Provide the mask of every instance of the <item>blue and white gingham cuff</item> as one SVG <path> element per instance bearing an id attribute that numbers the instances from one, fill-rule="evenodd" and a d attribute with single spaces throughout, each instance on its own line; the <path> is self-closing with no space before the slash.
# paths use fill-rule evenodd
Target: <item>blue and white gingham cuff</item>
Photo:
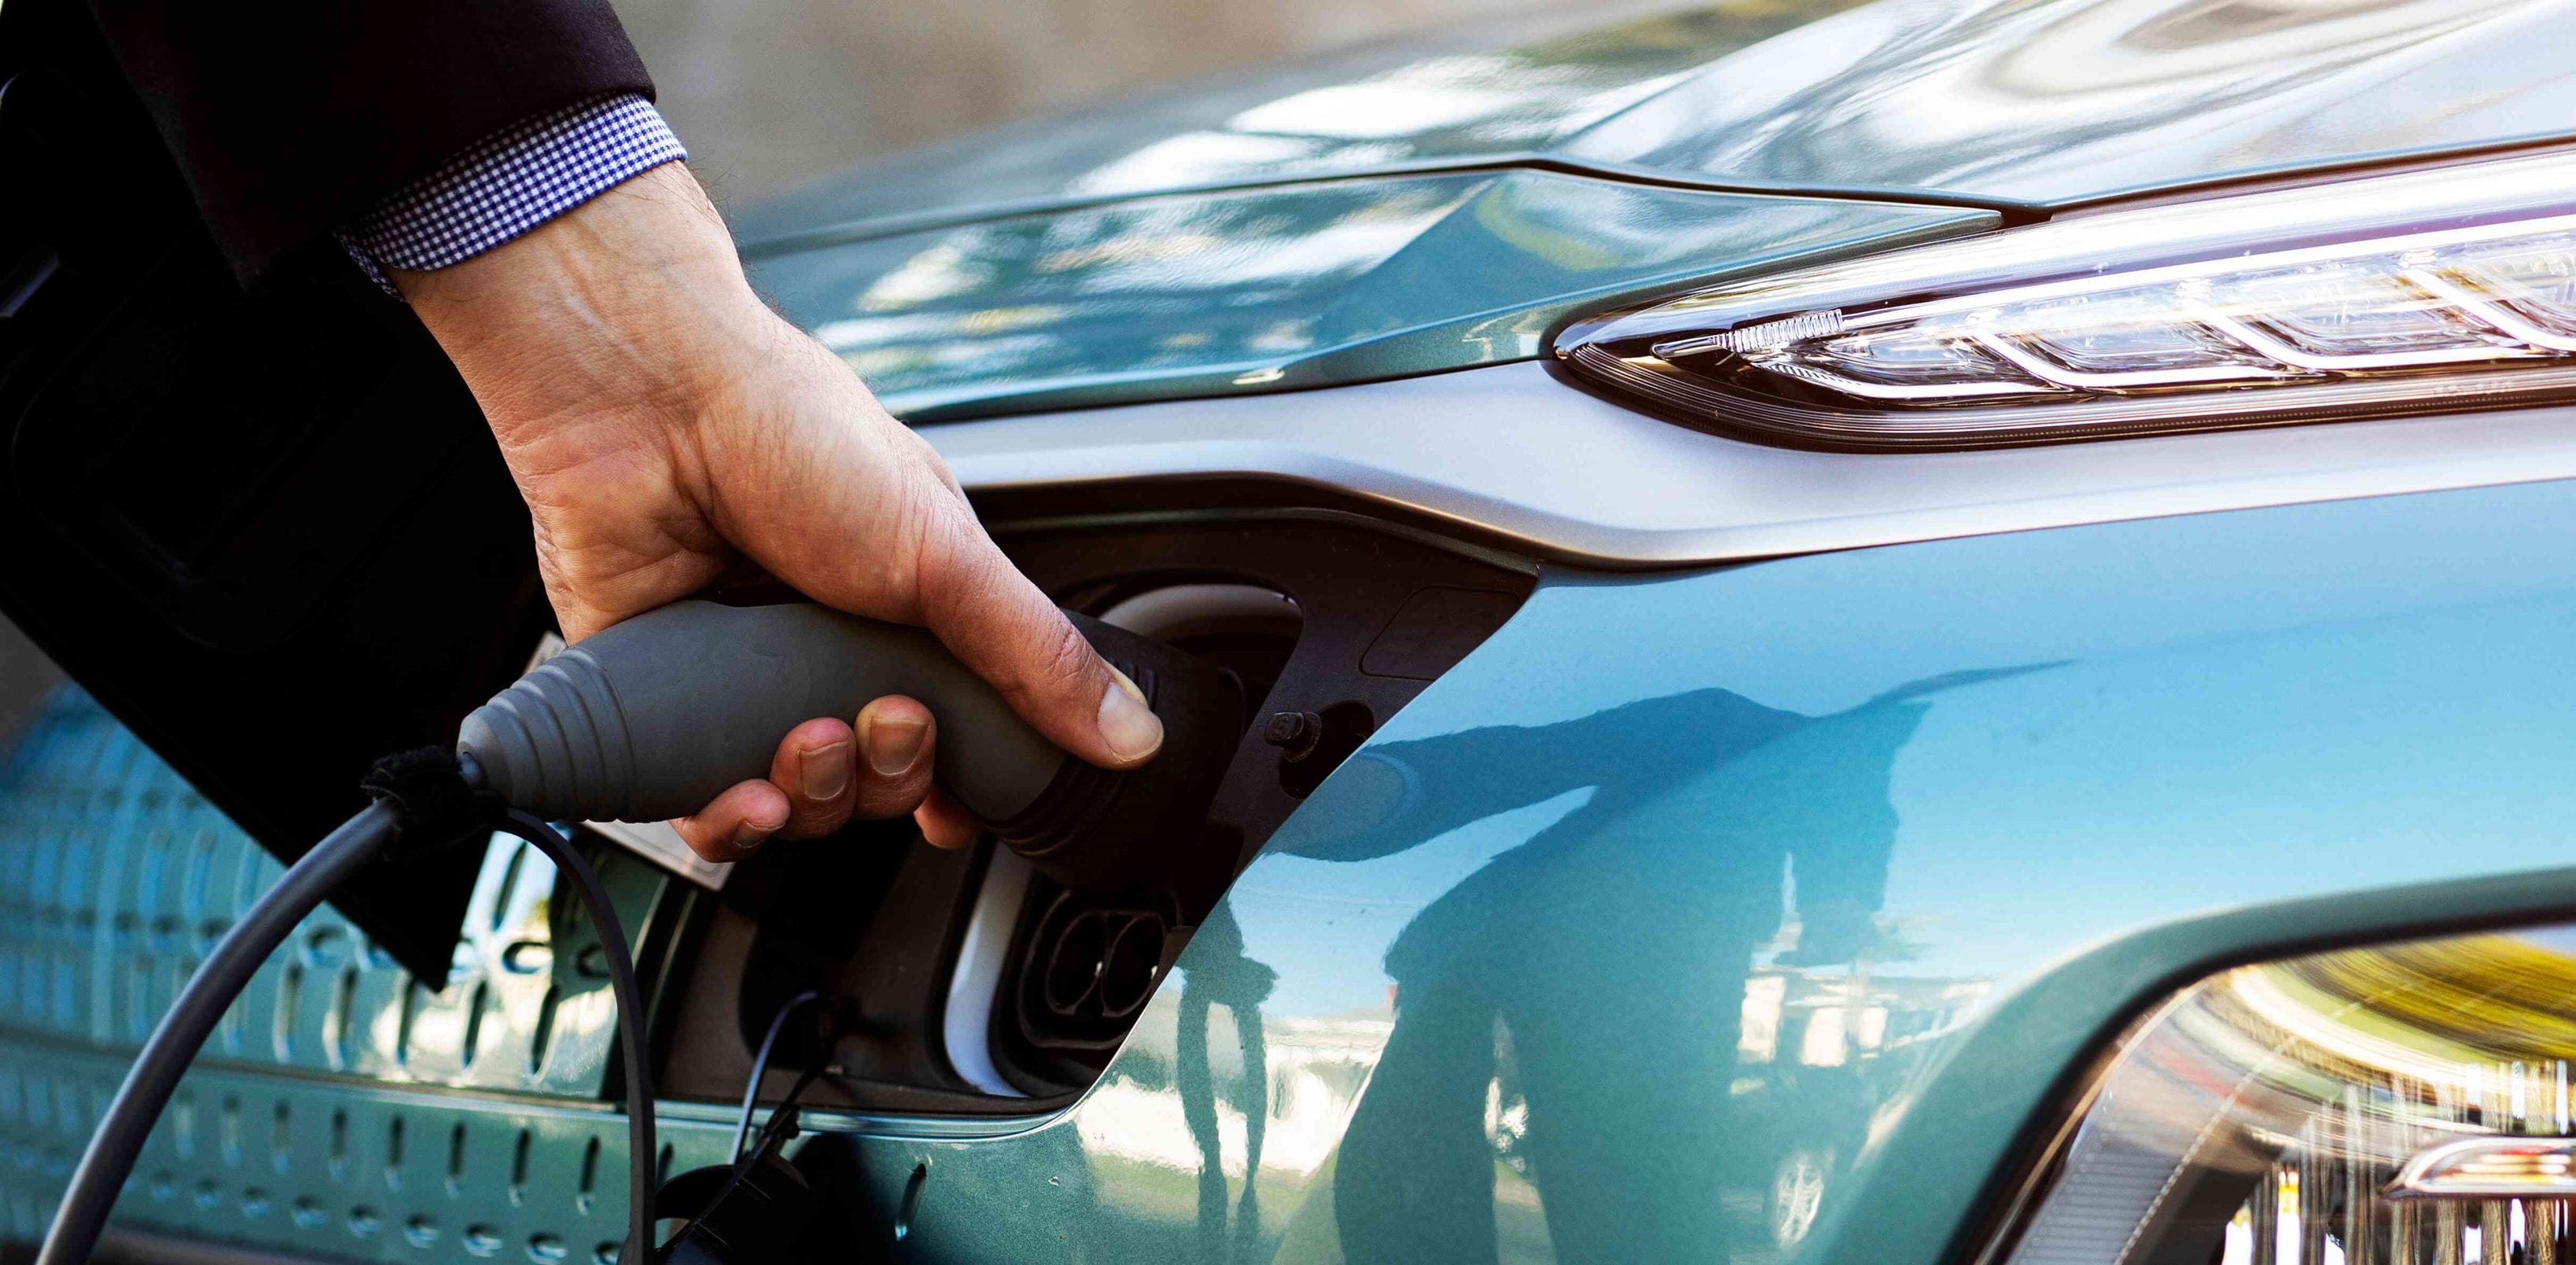
<path id="1" fill-rule="evenodd" d="M 473 144 L 428 176 L 394 193 L 344 226 L 339 236 L 348 252 L 382 284 L 382 268 L 426 271 L 459 264 L 523 235 L 646 170 L 688 157 L 683 146 L 653 105 L 637 94 L 592 99 L 521 120 Z"/>

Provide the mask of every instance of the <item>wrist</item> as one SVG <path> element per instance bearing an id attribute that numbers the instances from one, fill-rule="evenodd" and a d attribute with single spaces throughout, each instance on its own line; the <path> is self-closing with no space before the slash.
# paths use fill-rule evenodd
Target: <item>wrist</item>
<path id="1" fill-rule="evenodd" d="M 525 475 L 519 455 L 540 455 L 570 435 L 594 445 L 606 431 L 636 432 L 628 438 L 685 445 L 706 401 L 736 390 L 778 337 L 778 322 L 750 290 L 721 219 L 685 168 L 672 164 L 652 170 L 490 252 L 434 272 L 393 272 L 392 279 L 464 377 L 513 465 Z"/>

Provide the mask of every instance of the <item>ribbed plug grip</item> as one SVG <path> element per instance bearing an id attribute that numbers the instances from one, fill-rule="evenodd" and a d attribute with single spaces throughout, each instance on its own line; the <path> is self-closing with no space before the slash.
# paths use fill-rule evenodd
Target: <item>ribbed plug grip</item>
<path id="1" fill-rule="evenodd" d="M 959 802 L 985 820 L 1011 819 L 1033 804 L 1069 758 L 1030 727 L 994 692 L 924 630 L 869 620 L 806 603 L 746 607 L 687 600 L 635 617 L 586 639 L 538 668 L 469 716 L 459 731 L 458 751 L 480 765 L 487 786 L 516 807 L 553 819 L 651 821 L 694 813 L 730 785 L 767 775 L 777 744 L 795 725 L 816 717 L 850 718 L 875 697 L 901 693 L 925 703 L 938 719 L 937 779 Z"/>
<path id="2" fill-rule="evenodd" d="M 1232 679 L 1176 648 L 1073 614 L 1074 624 L 1105 658 L 1137 682 L 1165 724 L 1165 746 L 1152 762 L 1124 773 L 1097 769 L 1056 749 L 928 633 L 804 604 L 738 607 L 691 600 L 661 608 L 596 634 L 534 670 L 465 720 L 457 749 L 479 766 L 486 785 L 514 806 L 554 819 L 651 821 L 694 813 L 727 787 L 768 773 L 777 744 L 793 726 L 816 717 L 852 717 L 872 698 L 901 693 L 924 703 L 937 718 L 936 780 L 1004 842 L 1067 887 L 1112 886 L 1152 874 L 1200 844 L 1206 808 L 1242 729 L 1244 703 Z"/>

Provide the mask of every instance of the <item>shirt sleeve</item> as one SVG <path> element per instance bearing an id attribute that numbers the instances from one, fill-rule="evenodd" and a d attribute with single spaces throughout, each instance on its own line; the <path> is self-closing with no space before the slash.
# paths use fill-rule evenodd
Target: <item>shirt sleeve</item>
<path id="1" fill-rule="evenodd" d="M 252 284 L 290 256 L 326 241 L 369 208 L 500 129 L 558 108 L 624 94 L 653 97 L 651 81 L 609 0 L 273 0 L 239 4 L 184 0 L 88 0 L 87 7 L 193 195 L 202 219 L 239 279 Z"/>
<path id="2" fill-rule="evenodd" d="M 456 265 L 524 235 L 644 171 L 688 157 L 684 147 L 652 104 L 636 93 L 596 98 L 522 119 L 470 145 L 427 176 L 401 188 L 355 217 L 339 231 L 343 246 L 382 284 L 386 268 L 425 271 Z"/>

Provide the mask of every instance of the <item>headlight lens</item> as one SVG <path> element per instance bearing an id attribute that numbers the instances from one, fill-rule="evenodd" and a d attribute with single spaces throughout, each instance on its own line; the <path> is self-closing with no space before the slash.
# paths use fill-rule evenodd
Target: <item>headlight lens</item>
<path id="1" fill-rule="evenodd" d="M 2201 1265 L 2552 1265 L 2575 1248 L 2567 1208 L 2576 1191 L 2569 1057 L 2576 1052 L 2576 930 L 2460 936 L 2311 955 L 2227 971 L 2194 985 L 2136 1024 L 2122 1040 L 2052 1159 L 2006 1258 L 2014 1265 L 2127 1265 L 2136 1261 Z"/>
<path id="2" fill-rule="evenodd" d="M 2549 155 L 2072 218 L 1705 290 L 1668 302 L 1577 323 L 1558 339 L 1557 354 L 1577 376 L 1709 424 L 1789 441 L 1858 447 L 1970 447 L 2501 405 L 2576 395 L 2576 158 Z"/>

